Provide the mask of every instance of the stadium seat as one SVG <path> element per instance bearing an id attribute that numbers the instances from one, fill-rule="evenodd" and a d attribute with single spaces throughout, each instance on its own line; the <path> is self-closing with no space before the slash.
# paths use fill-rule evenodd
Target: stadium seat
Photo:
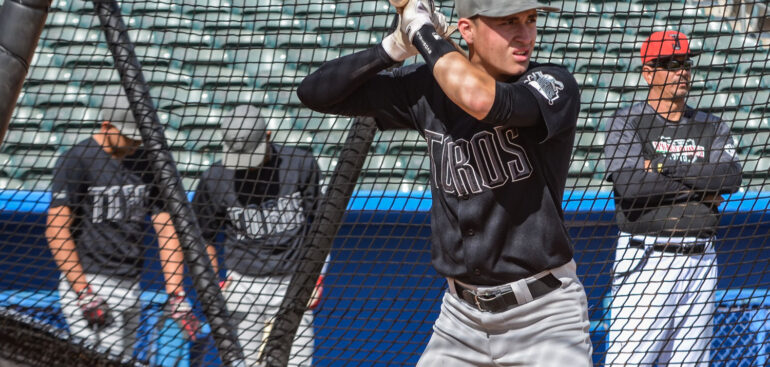
<path id="1" fill-rule="evenodd" d="M 196 14 L 212 12 L 217 13 L 222 11 L 222 9 L 233 9 L 232 3 L 228 0 L 181 0 L 176 2 L 180 6 L 180 11 L 185 14 Z"/>
<path id="2" fill-rule="evenodd" d="M 175 61 L 179 61 L 187 66 L 210 65 L 218 65 L 222 66 L 230 64 L 234 61 L 233 50 L 215 49 L 207 48 L 175 47 L 172 52 L 172 59 Z"/>
<path id="3" fill-rule="evenodd" d="M 11 169 L 11 178 L 24 179 L 30 174 L 52 174 L 59 154 L 54 150 L 35 150 L 31 148 L 16 151 L 11 157 L 7 167 Z"/>
<path id="4" fill-rule="evenodd" d="M 577 72 L 583 72 L 600 74 L 604 74 L 615 71 L 622 71 L 626 69 L 626 63 L 624 59 L 616 57 L 599 52 L 593 53 L 580 52 L 576 53 L 569 53 L 565 54 L 565 59 L 575 59 L 574 70 Z"/>
<path id="5" fill-rule="evenodd" d="M 169 110 L 176 108 L 198 105 L 207 105 L 211 103 L 212 99 L 212 92 L 203 90 L 184 88 L 186 87 L 162 86 L 150 87 L 150 94 L 158 109 Z"/>
<path id="6" fill-rule="evenodd" d="M 645 39 L 635 34 L 622 33 L 616 32 L 617 33 L 597 35 L 595 38 L 596 42 L 602 45 L 602 49 L 607 53 L 617 55 L 622 59 L 629 61 L 633 58 L 637 58 L 642 44 Z"/>
<path id="7" fill-rule="evenodd" d="M 709 20 L 709 15 L 705 11 L 705 7 L 685 7 L 681 8 L 676 8 L 670 9 L 663 14 L 663 18 L 671 24 L 690 24 L 706 22 Z"/>
<path id="8" fill-rule="evenodd" d="M 44 46 L 55 48 L 59 46 L 80 45 L 97 45 L 101 42 L 105 42 L 104 33 L 96 29 L 86 29 L 78 27 L 71 27 L 52 27 L 44 28 L 41 36 L 40 41 Z"/>
<path id="9" fill-rule="evenodd" d="M 170 0 L 160 0 L 158 1 L 130 1 L 122 2 L 121 5 L 122 10 L 126 11 L 132 15 L 136 15 L 151 14 L 155 16 L 178 16 L 172 14 L 180 11 L 176 1 Z"/>
<path id="10" fill-rule="evenodd" d="M 348 130 L 352 123 L 352 119 L 348 117 L 331 115 L 326 117 L 301 117 L 296 119 L 294 125 L 296 129 L 308 131 L 319 131 L 342 130 Z"/>
<path id="11" fill-rule="evenodd" d="M 135 46 L 135 52 L 140 63 L 144 69 L 151 68 L 155 66 L 158 66 L 166 68 L 172 66 L 172 53 L 171 49 L 166 48 L 159 46 Z"/>
<path id="12" fill-rule="evenodd" d="M 363 15 L 359 17 L 355 18 L 358 22 L 358 29 L 362 31 L 381 32 L 390 30 L 395 14 L 395 13 L 391 14 L 371 14 Z"/>
<path id="13" fill-rule="evenodd" d="M 573 17 L 571 23 L 572 29 L 577 30 L 582 33 L 589 34 L 607 34 L 611 33 L 622 32 L 624 28 L 619 22 L 608 16 L 607 17 L 596 14 L 583 14 Z"/>
<path id="14" fill-rule="evenodd" d="M 388 1 L 380 0 L 366 0 L 368 1 L 352 2 L 348 5 L 347 12 L 347 16 L 357 18 L 367 15 L 380 14 L 393 14 L 394 10 Z"/>
<path id="15" fill-rule="evenodd" d="M 406 172 L 402 160 L 398 159 L 398 157 L 389 155 L 368 155 L 362 167 L 361 176 L 368 177 L 375 177 L 384 180 L 396 178 L 397 179 L 403 178 Z"/>
<path id="16" fill-rule="evenodd" d="M 311 2 L 307 3 L 298 3 L 292 7 L 288 3 L 286 8 L 291 8 L 290 13 L 297 17 L 306 17 L 312 19 L 334 18 L 337 17 L 344 16 L 347 11 L 347 6 L 342 3 L 318 2 Z"/>
<path id="17" fill-rule="evenodd" d="M 234 68 L 247 71 L 249 74 L 254 75 L 257 67 L 263 64 L 282 63 L 287 61 L 287 55 L 290 50 L 266 48 L 244 48 L 230 50 L 234 61 Z M 308 52 L 312 54 L 313 49 L 308 50 Z"/>
<path id="18" fill-rule="evenodd" d="M 275 46 L 278 48 L 296 48 L 325 47 L 329 42 L 326 35 L 310 33 L 279 33 L 275 38 Z"/>
<path id="19" fill-rule="evenodd" d="M 64 130 L 59 133 L 59 147 L 58 151 L 61 153 L 66 151 L 76 144 L 86 139 L 90 139 L 97 130 L 96 129 L 74 128 Z"/>
<path id="20" fill-rule="evenodd" d="M 186 151 L 171 151 L 171 153 L 179 173 L 186 176 L 195 177 L 199 175 L 209 167 L 213 161 L 211 155 L 194 152 Z"/>
<path id="21" fill-rule="evenodd" d="M 284 69 L 284 74 L 276 74 L 266 77 L 258 76 L 255 82 L 255 85 L 260 88 L 267 89 L 293 89 L 307 76 L 306 72 L 290 68 Z"/>
<path id="22" fill-rule="evenodd" d="M 740 133 L 764 130 L 766 131 L 770 130 L 770 118 L 760 113 L 752 113 L 741 110 L 735 111 L 727 111 L 719 115 L 723 121 L 729 125 L 733 133 Z"/>
<path id="23" fill-rule="evenodd" d="M 738 147 L 741 153 L 750 155 L 763 156 L 770 156 L 770 131 L 760 131 L 757 132 L 742 133 L 738 138 Z"/>
<path id="24" fill-rule="evenodd" d="M 544 34 L 541 38 L 541 43 L 551 44 L 551 50 L 554 52 L 579 52 L 587 54 L 599 50 L 600 45 L 596 43 L 594 38 L 592 35 L 584 34 L 567 34 L 560 33 L 556 34 Z"/>
<path id="25" fill-rule="evenodd" d="M 111 66 L 115 63 L 110 50 L 105 47 L 90 45 L 73 45 L 69 46 L 57 47 L 54 57 L 57 61 L 58 65 L 65 67 L 92 66 Z"/>
<path id="26" fill-rule="evenodd" d="M 45 114 L 44 110 L 31 107 L 18 106 L 15 107 L 10 121 L 9 128 L 11 130 L 36 129 L 41 128 L 43 125 L 44 114 Z"/>
<path id="27" fill-rule="evenodd" d="M 691 93 L 690 97 L 688 101 L 693 104 L 699 109 L 715 112 L 719 112 L 725 110 L 736 110 L 740 108 L 740 99 L 735 94 L 727 93 L 716 93 L 708 91 L 704 91 L 704 93 L 699 95 Z"/>
<path id="28" fill-rule="evenodd" d="M 92 101 L 87 90 L 81 90 L 78 86 L 58 84 L 41 84 L 43 85 L 30 86 L 24 89 L 20 94 L 19 101 L 19 105 L 42 107 L 67 105 L 76 106 L 89 106 Z"/>
<path id="29" fill-rule="evenodd" d="M 254 30 L 269 33 L 301 33 L 300 31 L 305 30 L 305 22 L 297 18 L 293 18 L 291 15 L 285 14 L 281 14 L 283 16 L 264 19 L 246 19 L 248 24 L 252 24 Z M 255 14 L 259 16 L 259 13 Z"/>
<path id="30" fill-rule="evenodd" d="M 80 25 L 80 17 L 78 14 L 69 12 L 52 12 L 46 16 L 45 23 L 44 27 L 62 27 L 69 26 L 76 27 Z"/>
<path id="31" fill-rule="evenodd" d="M 581 153 L 573 156 L 570 162 L 568 170 L 568 177 L 574 177 L 572 178 L 583 177 L 593 177 L 595 173 L 596 163 L 594 160 L 588 159 L 588 156 Z"/>
<path id="32" fill-rule="evenodd" d="M 295 129 L 295 116 L 288 111 L 283 110 L 263 108 L 260 112 L 261 117 L 265 120 L 267 129 L 271 131 L 287 131 Z"/>
<path id="33" fill-rule="evenodd" d="M 184 47 L 211 47 L 214 41 L 212 36 L 200 31 L 191 30 L 189 31 L 153 31 L 155 40 L 157 40 L 157 44 L 169 47 L 175 47 L 179 46 Z"/>
<path id="34" fill-rule="evenodd" d="M 179 130 L 184 130 L 192 128 L 218 128 L 220 125 L 224 111 L 219 108 L 214 108 L 206 106 L 195 106 L 191 107 L 186 107 L 176 108 L 169 111 L 169 118 L 168 125 L 174 129 Z"/>
<path id="35" fill-rule="evenodd" d="M 310 71 L 309 69 L 320 65 L 326 61 L 334 59 L 340 56 L 339 50 L 324 48 L 314 48 L 308 49 L 292 48 L 286 50 L 286 62 L 296 64 L 298 68 L 304 68 L 303 71 Z"/>
<path id="36" fill-rule="evenodd" d="M 164 127 L 164 136 L 168 145 L 171 150 L 187 150 L 188 136 L 186 131 L 181 131 L 168 127 Z"/>
<path id="37" fill-rule="evenodd" d="M 32 149 L 41 150 L 50 150 L 55 151 L 58 147 L 60 140 L 59 135 L 51 132 L 35 130 L 9 130 L 2 144 L 3 152 L 12 153 L 18 150 Z"/>
<path id="38" fill-rule="evenodd" d="M 538 29 L 538 33 L 541 34 L 570 33 L 572 31 L 573 27 L 567 19 L 558 17 L 558 16 L 549 14 L 548 16 L 539 16 L 537 20 Z"/>
<path id="39" fill-rule="evenodd" d="M 308 31 L 322 33 L 338 31 L 355 30 L 359 29 L 366 30 L 371 29 L 371 27 L 367 29 L 362 29 L 355 19 L 349 18 L 324 18 L 320 19 L 309 19 L 305 21 L 305 27 Z"/>
<path id="40" fill-rule="evenodd" d="M 65 84 L 70 81 L 72 74 L 69 70 L 56 67 L 38 67 L 36 68 L 31 68 L 26 77 L 26 86 L 30 86 L 44 84 Z"/>
<path id="41" fill-rule="evenodd" d="M 720 92 L 725 92 L 738 91 L 738 92 L 750 90 L 758 90 L 762 88 L 762 79 L 760 76 L 740 75 L 736 76 L 730 75 L 725 75 L 720 72 L 716 78 L 710 76 L 706 76 L 710 79 L 714 89 Z"/>
<path id="42" fill-rule="evenodd" d="M 766 177 L 770 176 L 770 157 L 755 156 L 751 156 L 742 163 L 742 173 L 744 177 L 750 177 L 755 178 Z"/>
<path id="43" fill-rule="evenodd" d="M 328 41 L 329 47 L 339 48 L 370 47 L 381 42 L 381 35 L 376 33 L 353 31 L 349 31 L 347 32 L 336 32 L 329 35 Z"/>
<path id="44" fill-rule="evenodd" d="M 232 0 L 233 7 L 232 9 L 234 13 L 245 15 L 249 15 L 255 13 L 267 13 L 276 14 L 284 12 L 291 13 L 289 4 L 284 5 L 283 0 Z"/>
<path id="45" fill-rule="evenodd" d="M 56 131 L 73 128 L 94 129 L 98 128 L 101 123 L 99 118 L 100 108 L 83 107 L 61 106 L 59 107 L 50 107 L 46 109 L 43 119 L 45 124 L 51 130 Z"/>
<path id="46" fill-rule="evenodd" d="M 143 75 L 146 82 L 152 86 L 176 86 L 183 87 L 192 85 L 193 81 L 193 78 L 190 74 L 190 72 L 174 67 L 165 68 L 161 67 L 154 67 L 147 70 L 143 70 Z"/>
<path id="47" fill-rule="evenodd" d="M 398 130 L 378 131 L 375 136 L 374 143 L 374 150 L 377 154 L 400 155 L 420 155 L 427 154 L 428 148 L 426 141 L 417 131 L 411 130 L 404 130 L 400 129 Z"/>
<path id="48" fill-rule="evenodd" d="M 640 73 L 631 72 L 627 73 L 618 72 L 613 74 L 604 73 L 599 78 L 599 86 L 607 87 L 612 91 L 623 93 L 629 91 L 640 89 L 647 89 L 648 85 Z"/>
<path id="49" fill-rule="evenodd" d="M 184 143 L 184 148 L 193 151 L 203 153 L 219 152 L 222 151 L 222 146 L 223 136 L 218 126 L 214 128 L 194 128 L 186 130 L 186 140 Z"/>
<path id="50" fill-rule="evenodd" d="M 34 172 L 29 172 L 25 177 L 21 189 L 29 191 L 50 191 L 53 178 L 53 174 L 38 173 Z"/>
<path id="51" fill-rule="evenodd" d="M 5 190 L 19 190 L 23 189 L 24 181 L 7 177 L 0 176 L 0 187 L 1 187 Z M 5 169 L 3 168 L 5 167 L 0 167 L 1 168 Z"/>
<path id="52" fill-rule="evenodd" d="M 645 15 L 652 18 L 654 15 L 645 13 L 644 5 L 631 2 L 621 1 L 591 1 L 589 6 L 590 12 L 595 13 L 607 14 L 611 15 L 617 19 L 622 19 L 630 15 Z"/>
<path id="53" fill-rule="evenodd" d="M 77 83 L 82 86 L 103 85 L 116 85 L 120 84 L 120 77 L 116 69 L 108 66 L 109 67 L 79 67 L 67 72 L 71 74 L 68 80 L 73 83 Z"/>
<path id="54" fill-rule="evenodd" d="M 196 66 L 193 70 L 193 84 L 204 89 L 212 89 L 222 87 L 230 87 L 234 88 L 241 87 L 248 87 L 252 82 L 251 78 L 243 71 L 227 67 L 211 65 L 206 65 L 202 66 Z"/>
<path id="55" fill-rule="evenodd" d="M 741 97 L 741 105 L 747 107 L 751 111 L 757 113 L 761 113 L 766 114 L 770 113 L 770 106 L 767 101 L 770 101 L 770 90 L 763 89 L 763 90 L 747 92 L 743 92 Z"/>
<path id="56" fill-rule="evenodd" d="M 146 29 L 127 29 L 127 35 L 134 45 L 154 45 L 159 44 L 160 40 L 156 38 L 157 30 L 156 32 Z"/>
<path id="57" fill-rule="evenodd" d="M 574 147 L 577 150 L 588 153 L 589 152 L 599 152 L 603 151 L 605 143 L 606 138 L 606 134 L 603 132 L 598 132 L 582 131 L 576 135 Z"/>
<path id="58" fill-rule="evenodd" d="M 701 22 L 690 25 L 685 25 L 681 27 L 681 31 L 692 38 L 726 35 L 733 35 L 733 30 L 729 23 L 721 20 L 713 20 L 715 21 Z"/>
<path id="59" fill-rule="evenodd" d="M 275 47 L 277 40 L 277 35 L 273 34 L 269 35 L 270 36 L 260 33 L 255 33 L 250 31 L 233 33 L 232 31 L 219 31 L 211 33 L 216 47 L 225 48 L 245 49 L 250 48 Z"/>
<path id="60" fill-rule="evenodd" d="M 561 10 L 560 16 L 570 18 L 577 15 L 583 15 L 591 10 L 589 2 L 580 1 L 564 0 L 562 1 L 552 1 L 551 4 L 556 7 L 560 8 Z"/>
<path id="61" fill-rule="evenodd" d="M 583 130 L 594 131 L 599 130 L 599 127 L 601 120 L 600 116 L 594 114 L 590 115 L 585 113 L 581 113 L 578 117 L 577 124 L 577 130 Z"/>
<path id="62" fill-rule="evenodd" d="M 326 156 L 321 156 L 316 158 L 316 162 L 317 162 L 321 171 L 321 175 L 328 178 L 333 174 L 335 168 L 338 162 L 337 158 Z"/>
<path id="63" fill-rule="evenodd" d="M 58 52 L 57 52 L 50 48 L 40 46 L 36 49 L 29 67 L 33 68 L 56 67 L 62 66 L 57 57 Z"/>
<path id="64" fill-rule="evenodd" d="M 347 130 L 336 130 L 332 131 L 321 131 L 314 133 L 312 138 L 313 150 L 316 153 L 323 156 L 338 157 L 339 154 L 347 138 L 348 132 Z"/>
<path id="65" fill-rule="evenodd" d="M 666 22 L 660 19 L 655 18 L 653 14 L 649 13 L 635 13 L 623 14 L 615 13 L 615 17 L 622 17 L 619 20 L 624 28 L 626 33 L 632 36 L 638 37 L 642 41 L 654 32 L 667 29 Z"/>
<path id="66" fill-rule="evenodd" d="M 620 107 L 621 97 L 620 93 L 599 88 L 584 88 L 581 92 L 581 111 L 591 113 L 600 112 L 606 110 L 615 110 Z"/>
<path id="67" fill-rule="evenodd" d="M 213 103 L 225 106 L 234 106 L 244 104 L 259 106 L 265 106 L 272 107 L 276 100 L 278 92 L 247 88 L 245 89 L 221 89 L 213 91 L 212 101 Z"/>
<path id="68" fill-rule="evenodd" d="M 711 52 L 706 52 L 695 58 L 695 70 L 701 72 L 724 71 L 728 72 L 730 71 L 734 71 L 736 66 L 736 60 L 725 55 Z"/>
<path id="69" fill-rule="evenodd" d="M 147 14 L 139 16 L 130 17 L 127 22 L 128 27 L 140 29 L 157 30 L 168 30 L 178 32 L 190 31 L 193 27 L 193 18 L 179 14 L 165 13 L 155 13 L 153 14 Z"/>
<path id="70" fill-rule="evenodd" d="M 420 182 L 426 183 L 429 182 L 431 173 L 431 158 L 426 154 L 422 154 L 420 155 L 414 155 L 402 156 L 399 158 L 406 169 L 405 176 L 410 179 Z"/>
<path id="71" fill-rule="evenodd" d="M 205 30 L 232 30 L 247 29 L 250 22 L 247 21 L 239 15 L 226 12 L 206 12 L 193 15 L 193 28 Z"/>
<path id="72" fill-rule="evenodd" d="M 276 106 L 280 108 L 284 108 L 288 109 L 293 108 L 303 107 L 303 106 L 296 93 L 294 90 L 278 90 L 275 98 L 275 102 Z"/>
<path id="73" fill-rule="evenodd" d="M 302 148 L 312 152 L 313 144 L 313 140 L 312 135 L 306 132 L 298 131 L 275 131 L 271 136 L 271 141 L 277 144 L 282 145 L 293 146 Z"/>
<path id="74" fill-rule="evenodd" d="M 60 11 L 69 12 L 80 14 L 86 13 L 87 14 L 93 14 L 94 10 L 92 1 L 84 0 L 54 0 L 51 4 L 51 9 Z"/>

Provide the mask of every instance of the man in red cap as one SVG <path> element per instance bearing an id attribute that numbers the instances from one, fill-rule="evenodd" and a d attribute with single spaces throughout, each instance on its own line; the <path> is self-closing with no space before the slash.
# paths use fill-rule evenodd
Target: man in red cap
<path id="1" fill-rule="evenodd" d="M 675 31 L 653 33 L 642 46 L 643 77 L 650 86 L 647 100 L 619 110 L 606 124 L 609 128 L 605 151 L 608 180 L 613 181 L 617 222 L 620 230 L 613 270 L 613 282 L 607 366 L 709 366 L 714 307 L 714 294 L 717 284 L 717 267 L 714 246 L 716 230 L 720 219 L 719 207 L 723 200 L 720 195 L 737 191 L 741 182 L 741 169 L 728 126 L 719 117 L 687 106 L 686 101 L 692 82 L 692 57 L 699 53 L 691 50 L 686 35 Z"/>

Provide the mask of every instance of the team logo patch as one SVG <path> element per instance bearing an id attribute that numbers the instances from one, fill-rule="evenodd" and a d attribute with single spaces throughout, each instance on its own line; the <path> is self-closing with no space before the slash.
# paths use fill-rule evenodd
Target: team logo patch
<path id="1" fill-rule="evenodd" d="M 564 90 L 564 84 L 553 76 L 549 74 L 545 74 L 539 71 L 537 71 L 527 76 L 527 83 L 538 91 L 548 102 L 551 106 L 559 97 L 559 91 Z"/>

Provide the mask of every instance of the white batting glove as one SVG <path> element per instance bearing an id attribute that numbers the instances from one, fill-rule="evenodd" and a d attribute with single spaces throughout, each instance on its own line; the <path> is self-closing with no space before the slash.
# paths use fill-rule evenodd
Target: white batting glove
<path id="1" fill-rule="evenodd" d="M 396 62 L 401 62 L 418 54 L 418 50 L 412 44 L 407 34 L 402 28 L 402 16 L 399 16 L 398 28 L 392 33 L 384 38 L 382 42 L 383 47 L 388 55 Z M 436 29 L 438 34 L 445 38 L 449 37 L 457 28 L 448 24 L 445 15 L 435 10 L 431 18 L 431 22 Z"/>
<path id="2" fill-rule="evenodd" d="M 408 40 L 411 42 L 418 30 L 427 24 L 433 24 L 435 8 L 432 0 L 410 0 L 402 10 L 400 14 L 401 16 L 401 20 L 399 28 L 401 30 L 408 36 Z"/>

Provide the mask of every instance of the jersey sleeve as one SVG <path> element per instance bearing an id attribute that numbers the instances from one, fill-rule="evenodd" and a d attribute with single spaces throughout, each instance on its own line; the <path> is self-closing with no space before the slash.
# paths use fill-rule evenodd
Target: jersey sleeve
<path id="1" fill-rule="evenodd" d="M 50 207 L 65 206 L 72 206 L 77 205 L 78 196 L 81 194 L 85 183 L 82 176 L 82 171 L 79 166 L 79 162 L 70 149 L 70 151 L 59 157 L 54 169 L 54 175 L 52 181 L 52 195 Z"/>
<path id="2" fill-rule="evenodd" d="M 543 65 L 529 69 L 516 83 L 522 86 L 532 94 L 536 103 L 530 104 L 517 103 L 513 108 L 539 108 L 539 113 L 547 129 L 546 141 L 562 133 L 576 128 L 578 114 L 580 109 L 580 93 L 576 80 L 565 68 L 555 65 Z"/>
<path id="3" fill-rule="evenodd" d="M 409 97 L 417 94 L 413 92 L 430 81 L 419 78 L 420 74 L 426 74 L 424 70 L 420 73 L 409 67 L 392 71 L 385 71 L 386 68 L 394 65 L 380 44 L 372 48 L 326 62 L 317 70 L 303 80 L 297 90 L 298 97 L 307 107 L 320 112 L 350 116 L 365 116 L 374 117 L 381 129 L 404 128 L 415 128 L 409 109 L 413 102 Z"/>
<path id="4" fill-rule="evenodd" d="M 204 175 L 199 181 L 191 204 L 196 216 L 204 239 L 209 244 L 213 244 L 220 229 L 223 224 L 224 219 L 223 215 L 219 215 L 216 205 L 212 201 L 207 189 L 207 183 Z"/>
<path id="5" fill-rule="evenodd" d="M 652 163 L 661 165 L 663 173 L 696 190 L 709 192 L 728 193 L 736 192 L 739 188 L 741 183 L 741 166 L 735 150 L 735 142 L 730 133 L 729 127 L 725 123 L 720 121 L 715 127 L 715 135 L 710 148 L 708 160 L 703 162 L 686 163 L 663 157 L 657 159 Z"/>
<path id="6" fill-rule="evenodd" d="M 613 182 L 615 193 L 621 200 L 631 200 L 640 202 L 644 206 L 655 205 L 668 202 L 674 202 L 687 199 L 693 195 L 689 187 L 678 181 L 662 174 L 645 169 L 645 160 L 649 160 L 653 157 L 645 157 L 642 140 L 637 135 L 636 127 L 624 113 L 614 115 L 608 124 L 609 128 L 604 151 L 609 182 Z"/>

